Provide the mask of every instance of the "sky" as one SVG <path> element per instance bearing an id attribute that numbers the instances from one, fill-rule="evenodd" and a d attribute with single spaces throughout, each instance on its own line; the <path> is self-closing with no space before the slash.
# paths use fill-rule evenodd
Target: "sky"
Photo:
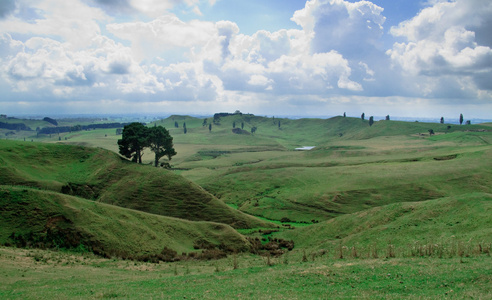
<path id="1" fill-rule="evenodd" d="M 370 1 L 336 0 L 87 0 L 0 0 L 0 114 L 124 114 L 135 113 L 204 115 L 238 110 L 259 115 L 321 117 L 345 114 L 352 116 L 364 115 L 434 118 L 457 118 L 461 112 L 467 118 L 492 119 L 492 0 L 374 0 Z"/>

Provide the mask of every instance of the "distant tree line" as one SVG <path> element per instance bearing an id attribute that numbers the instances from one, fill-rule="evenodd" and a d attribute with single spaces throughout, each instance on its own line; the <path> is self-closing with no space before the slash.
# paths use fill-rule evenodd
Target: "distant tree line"
<path id="1" fill-rule="evenodd" d="M 32 129 L 24 124 L 25 123 L 8 123 L 0 122 L 0 128 L 4 129 L 13 130 L 17 130 L 32 131 Z"/>
<path id="2" fill-rule="evenodd" d="M 73 132 L 85 130 L 100 129 L 117 128 L 121 128 L 125 126 L 131 124 L 129 123 L 105 123 L 103 124 L 97 124 L 83 125 L 67 126 L 49 127 L 45 127 L 39 130 L 38 133 L 41 134 L 52 134 L 68 132 Z"/>

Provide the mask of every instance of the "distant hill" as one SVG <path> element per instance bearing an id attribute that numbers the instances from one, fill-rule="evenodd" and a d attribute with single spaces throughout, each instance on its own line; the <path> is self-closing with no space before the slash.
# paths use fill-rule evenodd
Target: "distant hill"
<path id="1" fill-rule="evenodd" d="M 0 185 L 27 186 L 80 197 L 96 201 L 144 211 L 150 213 L 196 221 L 213 221 L 231 225 L 236 228 L 251 228 L 271 225 L 258 219 L 233 209 L 223 203 L 197 185 L 170 171 L 160 168 L 155 168 L 148 165 L 138 165 L 122 159 L 114 153 L 101 149 L 55 144 L 8 141 L 1 141 L 0 146 Z"/>
<path id="2" fill-rule="evenodd" d="M 203 127 L 200 119 L 186 118 L 188 133 L 184 134 L 181 129 L 172 129 L 176 145 L 186 150 L 180 157 L 173 161 L 176 167 L 186 169 L 180 173 L 195 182 L 227 203 L 236 205 L 240 211 L 274 220 L 286 219 L 306 222 L 327 220 L 334 217 L 396 202 L 423 201 L 472 192 L 491 192 L 490 180 L 492 131 L 488 125 L 461 125 L 433 123 L 377 120 L 371 127 L 367 121 L 359 118 L 301 119 L 294 120 L 280 118 L 237 115 L 221 116 L 220 125 L 214 125 L 211 132 Z M 254 126 L 258 129 L 253 135 L 236 135 L 230 130 L 235 126 L 240 128 L 243 124 L 246 131 Z M 313 150 L 294 153 L 294 149 L 303 146 L 315 146 Z M 156 122 L 165 125 L 171 120 L 165 119 Z M 431 136 L 430 129 L 435 133 Z"/>

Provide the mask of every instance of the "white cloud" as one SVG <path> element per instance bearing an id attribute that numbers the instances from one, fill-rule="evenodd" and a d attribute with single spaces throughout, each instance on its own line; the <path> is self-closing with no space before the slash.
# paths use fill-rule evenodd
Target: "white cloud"
<path id="1" fill-rule="evenodd" d="M 77 107 L 107 98 L 100 106 L 134 109 L 140 102 L 144 106 L 168 107 L 179 100 L 188 109 L 202 109 L 212 106 L 248 111 L 272 109 L 281 104 L 284 109 L 299 112 L 306 107 L 305 113 L 317 112 L 316 107 L 355 105 L 365 107 L 392 102 L 385 98 L 369 99 L 384 96 L 420 98 L 456 98 L 456 104 L 464 98 L 485 101 L 492 99 L 492 39 L 490 35 L 492 28 L 492 2 L 478 0 L 436 1 L 413 18 L 391 29 L 391 35 L 385 35 L 383 9 L 369 1 L 308 0 L 304 8 L 294 13 L 292 18 L 302 29 L 284 29 L 273 32 L 262 30 L 250 35 L 241 34 L 237 24 L 226 20 L 217 22 L 194 20 L 184 21 L 171 12 L 178 12 L 188 16 L 198 16 L 215 4 L 215 0 L 121 0 L 75 0 L 71 1 L 49 0 L 18 0 L 16 9 L 0 7 L 0 85 L 6 101 L 54 101 L 72 103 Z M 395 42 L 391 50 L 383 49 L 382 38 L 392 38 Z"/>
<path id="2" fill-rule="evenodd" d="M 33 1 L 23 0 L 16 1 L 20 8 L 38 11 L 34 18 L 26 22 L 20 14 L 6 18 L 0 22 L 1 31 L 6 32 L 47 37 L 52 36 L 58 37 L 72 46 L 78 48 L 84 48 L 95 36 L 100 34 L 100 29 L 97 21 L 109 21 L 109 17 L 99 8 L 87 6 L 79 0 L 66 1 L 48 0 Z"/>
<path id="3" fill-rule="evenodd" d="M 401 67 L 402 71 L 414 76 L 436 77 L 431 82 L 449 82 L 452 76 L 455 82 L 450 85 L 460 86 L 461 94 L 476 97 L 480 89 L 491 89 L 490 85 L 484 84 L 481 79 L 486 73 L 492 79 L 492 49 L 488 46 L 477 44 L 475 31 L 492 31 L 491 23 L 487 21 L 492 14 L 492 2 L 477 0 L 467 1 L 459 0 L 452 2 L 437 2 L 432 6 L 424 9 L 416 16 L 410 20 L 403 22 L 398 26 L 391 29 L 391 33 L 395 36 L 405 38 L 407 42 L 395 43 L 392 49 L 387 52 L 395 66 Z M 432 91 L 436 96 L 440 93 L 438 85 L 430 88 L 428 84 L 426 91 Z M 471 90 L 476 92 L 470 94 Z"/>
<path id="4" fill-rule="evenodd" d="M 141 12 L 151 17 L 156 18 L 162 15 L 167 13 L 174 5 L 178 1 L 160 0 L 130 0 L 131 6 Z"/>
<path id="5" fill-rule="evenodd" d="M 14 56 L 18 53 L 24 51 L 24 44 L 19 41 L 12 39 L 11 35 L 7 33 L 2 33 L 4 34 L 0 34 L 0 62 L 3 60 L 7 59 L 12 56 Z"/>
<path id="6" fill-rule="evenodd" d="M 136 59 L 140 60 L 166 54 L 177 55 L 179 59 L 183 59 L 182 54 L 188 49 L 195 47 L 202 47 L 207 44 L 210 38 L 217 34 L 217 30 L 213 22 L 204 22 L 196 20 L 186 23 L 182 21 L 174 15 L 164 15 L 150 22 L 116 23 L 110 24 L 106 26 L 109 32 L 122 39 L 131 41 L 132 45 L 132 49 Z M 168 52 L 174 51 L 180 49 L 172 54 Z"/>
<path id="7" fill-rule="evenodd" d="M 262 75 L 251 75 L 250 79 L 248 82 L 248 84 L 256 86 L 268 87 L 267 88 L 271 89 L 271 85 L 273 82 L 273 80 L 266 77 Z"/>
<path id="8" fill-rule="evenodd" d="M 316 53 L 321 52 L 327 52 L 335 50 L 347 56 L 352 56 L 356 55 L 360 57 L 370 47 L 379 47 L 380 39 L 383 34 L 383 26 L 385 19 L 382 13 L 384 9 L 368 1 L 361 1 L 353 3 L 342 0 L 312 0 L 307 2 L 305 8 L 296 12 L 292 18 L 292 20 L 302 27 L 309 34 L 313 35 L 312 44 L 312 52 Z"/>

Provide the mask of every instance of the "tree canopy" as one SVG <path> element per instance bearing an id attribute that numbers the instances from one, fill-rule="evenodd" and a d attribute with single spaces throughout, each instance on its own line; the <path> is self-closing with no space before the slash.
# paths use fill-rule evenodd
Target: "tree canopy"
<path id="1" fill-rule="evenodd" d="M 155 154 L 154 164 L 157 168 L 160 157 L 167 156 L 170 161 L 172 157 L 177 154 L 173 146 L 173 139 L 165 128 L 161 126 L 146 129 L 148 134 L 147 137 L 147 143 L 150 148 Z"/>
<path id="2" fill-rule="evenodd" d="M 118 139 L 119 153 L 124 156 L 131 159 L 134 162 L 142 163 L 143 150 L 146 148 L 150 148 L 155 154 L 154 164 L 157 168 L 159 159 L 166 155 L 170 161 L 172 157 L 177 154 L 173 147 L 173 139 L 165 128 L 161 126 L 155 126 L 151 128 L 146 127 L 141 123 L 135 122 L 123 127 L 122 139 Z"/>
<path id="3" fill-rule="evenodd" d="M 133 162 L 142 163 L 141 156 L 142 158 L 144 148 L 145 148 L 147 143 L 146 138 L 146 127 L 141 123 L 135 122 L 123 127 L 122 138 L 118 140 L 119 152 L 122 155 L 128 158 L 131 158 Z"/>

